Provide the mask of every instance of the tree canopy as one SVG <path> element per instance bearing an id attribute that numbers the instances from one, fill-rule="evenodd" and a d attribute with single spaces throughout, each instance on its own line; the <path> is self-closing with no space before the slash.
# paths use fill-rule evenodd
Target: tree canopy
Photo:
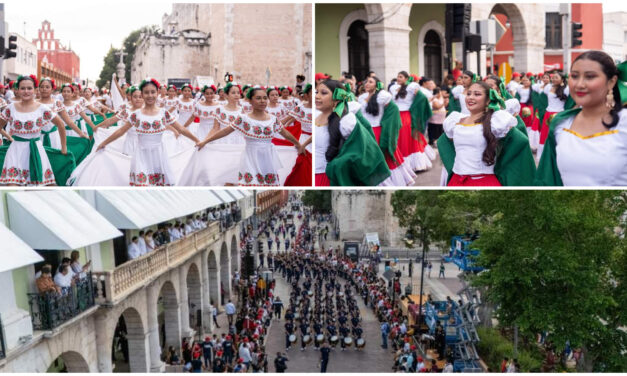
<path id="1" fill-rule="evenodd" d="M 326 213 L 330 213 L 332 208 L 332 191 L 328 190 L 308 190 L 304 192 L 302 199 L 303 204 L 307 206 L 311 206 L 315 211 Z"/>

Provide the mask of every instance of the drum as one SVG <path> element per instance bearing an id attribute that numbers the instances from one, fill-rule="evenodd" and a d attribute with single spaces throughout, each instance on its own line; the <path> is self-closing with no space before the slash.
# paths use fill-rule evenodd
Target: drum
<path id="1" fill-rule="evenodd" d="M 363 348 L 365 345 L 365 340 L 362 338 L 358 338 L 356 341 L 356 347 L 359 348 Z"/>
<path id="2" fill-rule="evenodd" d="M 337 344 L 339 340 L 337 336 L 335 334 L 333 337 L 332 335 L 329 341 L 331 345 L 335 347 Z"/>
<path id="3" fill-rule="evenodd" d="M 307 344 L 311 343 L 312 339 L 312 337 L 308 334 L 303 337 L 303 341 L 306 345 Z"/>
<path id="4" fill-rule="evenodd" d="M 296 320 L 300 319 L 301 315 L 300 317 L 300 313 L 296 313 L 294 316 L 295 321 Z"/>
<path id="5" fill-rule="evenodd" d="M 313 296 L 314 294 L 314 292 L 310 290 L 309 289 L 308 294 L 309 296 Z"/>
<path id="6" fill-rule="evenodd" d="M 352 345 L 353 341 L 351 337 L 344 337 L 344 344 L 346 347 L 350 347 Z"/>
<path id="7" fill-rule="evenodd" d="M 324 335 L 322 334 L 318 334 L 316 337 L 316 343 L 319 344 L 323 343 L 324 341 Z"/>
<path id="8" fill-rule="evenodd" d="M 291 334 L 289 337 L 289 342 L 293 344 L 294 343 L 297 341 L 297 338 L 295 334 Z"/>

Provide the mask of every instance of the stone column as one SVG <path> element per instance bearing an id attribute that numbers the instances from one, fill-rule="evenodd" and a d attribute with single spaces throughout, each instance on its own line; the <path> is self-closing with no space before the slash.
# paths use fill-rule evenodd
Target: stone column
<path id="1" fill-rule="evenodd" d="M 410 56 L 409 35 L 411 28 L 408 26 L 387 26 L 381 23 L 376 24 L 366 25 L 369 35 L 369 45 L 370 67 L 385 84 L 389 83 L 392 78 L 396 77 L 399 71 L 404 70 L 409 71 Z"/>
<path id="2" fill-rule="evenodd" d="M 203 328 L 204 332 L 213 332 L 214 326 L 211 312 L 210 283 L 209 275 L 208 258 L 208 250 L 202 251 L 200 263 L 201 265 L 202 296 L 203 304 L 202 302 L 203 310 Z"/>
<path id="3" fill-rule="evenodd" d="M 103 373 L 109 373 L 113 372 L 111 357 L 112 344 L 108 340 L 107 334 L 110 330 L 107 326 L 107 314 L 97 314 L 95 317 L 95 321 L 96 343 L 98 363 L 98 372 Z"/>
<path id="4" fill-rule="evenodd" d="M 158 312 L 158 308 L 157 304 L 159 292 L 158 288 L 159 288 L 158 284 L 153 283 L 146 287 L 147 301 L 147 323 L 149 340 L 150 372 L 165 372 L 165 364 L 160 360 L 161 350 L 159 338 Z"/>
<path id="5" fill-rule="evenodd" d="M 184 337 L 189 337 L 193 336 L 194 331 L 190 328 L 189 315 L 189 301 L 188 297 L 187 276 L 189 264 L 182 265 L 178 269 L 179 281 L 179 300 L 178 305 L 180 314 L 181 330 L 181 335 Z"/>

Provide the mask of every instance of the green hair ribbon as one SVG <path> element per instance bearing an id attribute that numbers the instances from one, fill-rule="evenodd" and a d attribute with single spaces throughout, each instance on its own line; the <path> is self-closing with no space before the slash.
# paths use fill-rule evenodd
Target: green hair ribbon
<path id="1" fill-rule="evenodd" d="M 384 87 L 383 83 L 381 81 L 377 81 L 376 86 L 376 91 L 382 90 Z"/>
<path id="2" fill-rule="evenodd" d="M 335 101 L 339 101 L 334 110 L 335 113 L 340 117 L 341 117 L 343 113 L 345 108 L 347 107 L 350 96 L 350 93 L 345 90 L 341 88 L 336 88 L 333 93 L 332 99 Z"/>
<path id="3" fill-rule="evenodd" d="M 617 66 L 618 72 L 618 79 L 617 83 L 620 95 L 620 100 L 623 105 L 627 103 L 627 60 Z"/>
<path id="4" fill-rule="evenodd" d="M 488 109 L 490 109 L 494 111 L 498 111 L 503 109 L 506 108 L 505 103 L 505 102 L 501 96 L 496 90 L 492 89 L 489 92 L 489 100 Z"/>

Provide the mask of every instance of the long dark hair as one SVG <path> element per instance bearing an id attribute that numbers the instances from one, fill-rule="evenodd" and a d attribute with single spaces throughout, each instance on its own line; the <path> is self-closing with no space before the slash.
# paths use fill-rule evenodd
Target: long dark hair
<path id="1" fill-rule="evenodd" d="M 407 81 L 404 81 L 406 82 L 402 85 L 401 86 L 396 95 L 395 98 L 397 100 L 400 98 L 404 99 L 406 97 L 407 93 Z M 409 74 L 405 71 L 403 71 L 399 72 L 399 74 L 404 76 L 407 80 L 409 78 Z"/>
<path id="2" fill-rule="evenodd" d="M 492 132 L 491 125 L 491 118 L 494 112 L 492 109 L 488 109 L 478 121 L 482 124 L 483 134 L 487 144 L 482 156 L 482 160 L 488 167 L 495 164 L 498 141 Z M 477 85 L 482 88 L 487 101 L 489 101 L 489 95 L 491 88 L 488 84 L 482 81 L 477 81 L 471 85 Z"/>
<path id="3" fill-rule="evenodd" d="M 346 106 L 341 116 L 339 116 L 333 111 L 329 116 L 327 120 L 328 124 L 329 140 L 329 145 L 325 153 L 325 155 L 327 162 L 331 162 L 338 154 L 344 142 L 344 140 L 340 131 L 340 119 L 348 112 L 348 108 Z M 328 79 L 322 82 L 332 93 L 338 88 L 344 88 L 344 86 L 337 80 Z"/>
<path id="4" fill-rule="evenodd" d="M 608 80 L 612 79 L 614 76 L 618 76 L 618 70 L 612 58 L 606 52 L 593 50 L 584 53 L 580 55 L 574 60 L 573 64 L 579 60 L 587 59 L 588 60 L 595 61 L 601 65 L 603 72 Z M 613 98 L 615 103 L 613 107 L 611 108 L 609 113 L 613 120 L 608 124 L 602 121 L 603 125 L 609 129 L 613 128 L 618 124 L 619 118 L 618 114 L 623 107 L 620 96 L 618 81 L 612 89 Z"/>
<path id="5" fill-rule="evenodd" d="M 375 86 L 375 92 L 371 96 L 368 101 L 365 111 L 370 114 L 376 117 L 377 116 L 379 115 L 379 106 L 377 102 L 377 98 L 379 93 Z M 376 85 L 381 81 L 376 77 L 368 77 L 375 80 L 375 85 Z"/>
<path id="6" fill-rule="evenodd" d="M 466 75 L 472 78 L 474 78 L 474 73 L 472 71 L 466 70 L 464 72 L 463 70 L 463 75 Z M 471 84 L 472 86 L 472 81 Z"/>
<path id="7" fill-rule="evenodd" d="M 560 76 L 561 81 L 561 85 L 560 85 L 556 88 L 555 93 L 558 99 L 562 100 L 560 101 L 564 101 L 567 99 L 567 95 L 564 92 L 566 87 L 566 83 L 564 81 L 564 77 L 561 73 L 557 72 L 553 73 L 556 74 Z"/>

